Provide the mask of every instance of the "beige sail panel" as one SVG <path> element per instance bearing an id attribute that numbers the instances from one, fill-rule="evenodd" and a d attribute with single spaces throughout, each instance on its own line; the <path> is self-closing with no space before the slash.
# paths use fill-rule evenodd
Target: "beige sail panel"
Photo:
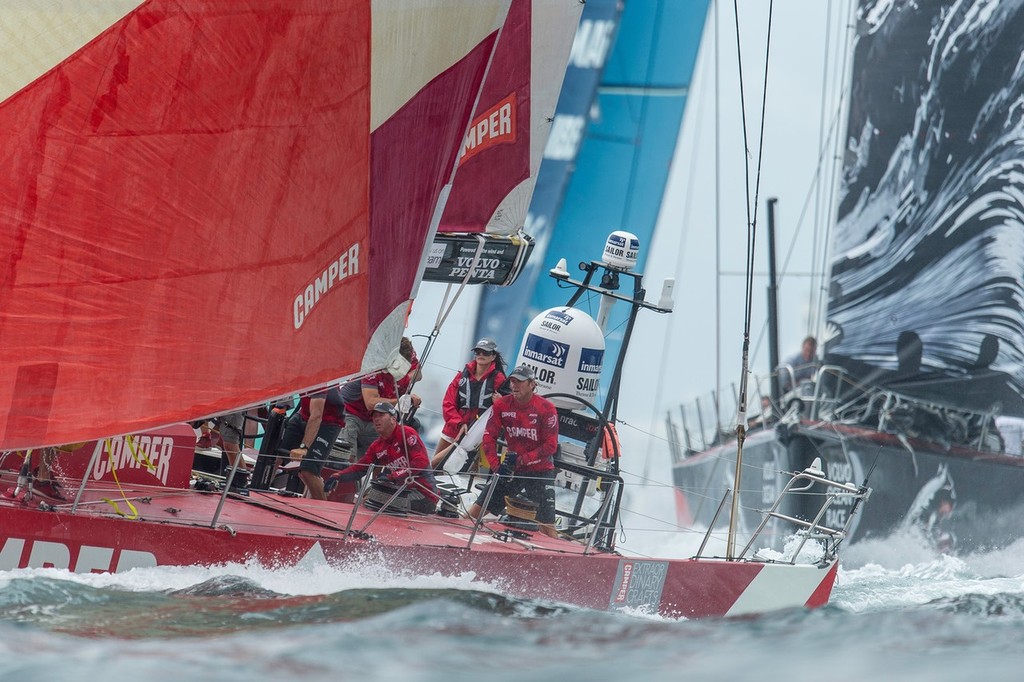
<path id="1" fill-rule="evenodd" d="M 509 0 L 433 0 L 429 2 L 411 2 L 407 0 L 374 0 L 372 5 L 371 130 L 375 129 L 391 116 L 425 85 L 463 58 L 487 36 L 503 24 L 509 5 Z"/>
<path id="2" fill-rule="evenodd" d="M 0 6 L 0 102 L 5 100 L 75 52 L 95 37 L 141 4 L 142 0 L 5 0 Z"/>

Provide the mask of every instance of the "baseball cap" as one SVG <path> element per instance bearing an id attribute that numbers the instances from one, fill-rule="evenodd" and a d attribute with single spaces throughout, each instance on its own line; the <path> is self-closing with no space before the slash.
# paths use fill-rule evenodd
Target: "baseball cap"
<path id="1" fill-rule="evenodd" d="M 489 338 L 482 338 L 476 343 L 472 349 L 473 351 L 480 350 L 489 353 L 497 353 L 497 345 L 495 341 Z"/>
<path id="2" fill-rule="evenodd" d="M 535 373 L 532 367 L 525 364 L 521 364 L 515 368 L 513 372 L 509 376 L 516 379 L 525 381 L 530 380 L 535 380 Z"/>
<path id="3" fill-rule="evenodd" d="M 397 418 L 398 414 L 394 405 L 389 402 L 382 401 L 375 404 L 372 412 L 381 412 Z"/>

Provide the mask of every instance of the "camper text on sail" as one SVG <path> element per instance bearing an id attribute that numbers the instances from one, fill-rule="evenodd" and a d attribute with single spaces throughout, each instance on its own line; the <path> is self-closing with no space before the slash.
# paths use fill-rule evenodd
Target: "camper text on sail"
<path id="1" fill-rule="evenodd" d="M 293 318 L 294 328 L 298 330 L 310 314 L 313 308 L 325 294 L 344 279 L 359 272 L 359 244 L 355 243 L 330 262 L 314 280 L 301 292 L 294 298 L 293 307 Z"/>
<path id="2" fill-rule="evenodd" d="M 466 136 L 460 159 L 460 164 L 482 151 L 497 144 L 516 142 L 516 120 L 515 93 L 513 92 L 474 120 Z"/>

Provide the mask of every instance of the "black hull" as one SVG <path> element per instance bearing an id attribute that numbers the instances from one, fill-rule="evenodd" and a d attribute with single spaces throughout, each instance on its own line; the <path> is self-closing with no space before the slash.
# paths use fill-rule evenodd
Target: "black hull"
<path id="1" fill-rule="evenodd" d="M 741 499 L 745 526 L 788 479 L 782 472 L 803 469 L 819 456 L 827 477 L 861 484 L 869 472 L 868 484 L 873 490 L 870 500 L 859 509 L 851 527 L 848 542 L 884 537 L 914 527 L 941 550 L 960 553 L 1004 546 L 1023 536 L 1018 511 L 1024 511 L 1024 458 L 989 453 L 911 440 L 904 442 L 892 435 L 861 428 L 806 421 L 782 431 L 769 430 L 752 434 L 744 445 Z M 735 467 L 735 441 L 688 457 L 673 466 L 674 483 L 681 491 L 680 522 L 705 527 L 712 522 L 725 488 L 731 485 Z M 831 508 L 822 523 L 830 528 L 841 528 L 851 512 L 852 503 Z M 783 511 L 806 519 L 818 496 L 809 494 L 806 501 Z M 724 511 L 715 525 L 721 527 L 728 522 Z"/>

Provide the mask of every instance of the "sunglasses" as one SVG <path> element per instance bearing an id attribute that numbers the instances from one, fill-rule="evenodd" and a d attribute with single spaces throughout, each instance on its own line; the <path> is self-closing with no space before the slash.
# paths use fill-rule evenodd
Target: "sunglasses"
<path id="1" fill-rule="evenodd" d="M 474 349 L 474 353 L 479 356 L 493 356 L 497 353 L 493 352 L 490 352 L 478 349 Z"/>

